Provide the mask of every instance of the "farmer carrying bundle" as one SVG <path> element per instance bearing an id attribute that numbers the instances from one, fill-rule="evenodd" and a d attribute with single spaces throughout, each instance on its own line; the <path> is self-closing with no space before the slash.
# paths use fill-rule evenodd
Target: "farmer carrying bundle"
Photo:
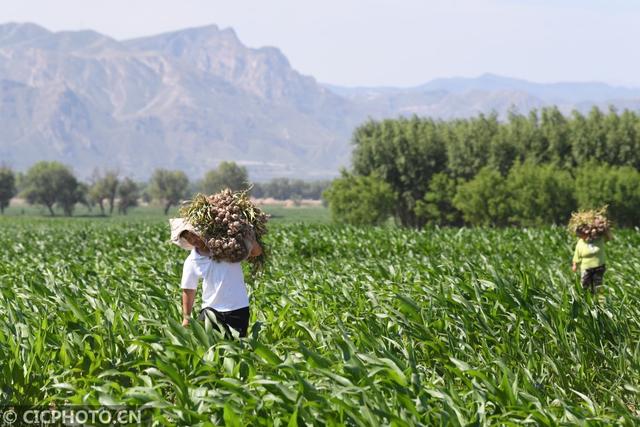
<path id="1" fill-rule="evenodd" d="M 605 264 L 605 242 L 611 239 L 611 224 L 607 217 L 607 205 L 599 209 L 574 212 L 569 222 L 569 231 L 576 234 L 578 241 L 575 248 L 572 266 L 574 273 L 579 267 L 581 274 L 581 283 L 584 290 L 589 290 L 594 294 L 600 291 L 606 269 Z"/>
<path id="2" fill-rule="evenodd" d="M 181 284 L 182 292 L 183 326 L 189 326 L 196 291 L 200 278 L 203 285 L 202 306 L 199 316 L 200 320 L 209 319 L 213 325 L 221 324 L 227 336 L 233 335 L 231 331 L 235 330 L 241 338 L 246 336 L 249 322 L 249 300 L 240 262 L 244 260 L 254 263 L 254 267 L 260 267 L 265 260 L 260 239 L 266 232 L 267 216 L 250 202 L 246 192 L 236 193 L 226 190 L 213 196 L 198 195 L 190 202 L 184 205 L 181 211 L 183 218 L 170 219 L 172 242 L 191 252 L 184 263 Z"/>
<path id="3" fill-rule="evenodd" d="M 228 189 L 213 195 L 208 196 L 197 194 L 194 199 L 184 204 L 180 211 L 181 216 L 192 225 L 204 241 L 211 254 L 212 258 L 217 261 L 238 262 L 247 259 L 250 248 L 250 242 L 255 241 L 263 248 L 262 238 L 267 233 L 266 224 L 268 216 L 250 201 L 247 191 L 234 192 Z M 265 261 L 265 254 L 248 260 L 256 267 L 260 267 Z"/>

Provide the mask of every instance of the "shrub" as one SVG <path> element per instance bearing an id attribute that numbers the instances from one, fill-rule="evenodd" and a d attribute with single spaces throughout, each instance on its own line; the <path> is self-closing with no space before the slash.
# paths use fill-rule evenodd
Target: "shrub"
<path id="1" fill-rule="evenodd" d="M 333 221 L 356 225 L 378 225 L 383 223 L 388 219 L 392 212 L 394 200 L 394 195 L 390 186 L 380 178 L 374 175 L 368 176 L 352 175 L 343 171 L 342 176 L 334 181 L 328 189 L 323 193 L 323 197 L 328 201 Z"/>

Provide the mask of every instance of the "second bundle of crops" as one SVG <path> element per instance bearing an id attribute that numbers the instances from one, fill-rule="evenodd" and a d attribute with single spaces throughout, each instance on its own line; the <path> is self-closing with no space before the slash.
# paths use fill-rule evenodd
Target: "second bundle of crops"
<path id="1" fill-rule="evenodd" d="M 611 228 L 611 224 L 607 216 L 607 206 L 604 206 L 598 209 L 586 210 L 572 213 L 569 223 L 569 231 L 578 235 L 585 236 L 586 240 L 591 241 L 603 236 L 610 237 Z"/>
<path id="2" fill-rule="evenodd" d="M 227 189 L 213 195 L 208 196 L 198 193 L 193 199 L 182 206 L 180 213 L 183 218 L 192 224 L 203 238 L 214 259 L 218 261 L 239 262 L 247 258 L 250 248 L 250 242 L 254 239 L 262 245 L 262 238 L 267 232 L 266 224 L 269 217 L 250 200 L 247 191 L 235 192 Z M 248 259 L 256 265 L 264 263 L 264 256 Z"/>

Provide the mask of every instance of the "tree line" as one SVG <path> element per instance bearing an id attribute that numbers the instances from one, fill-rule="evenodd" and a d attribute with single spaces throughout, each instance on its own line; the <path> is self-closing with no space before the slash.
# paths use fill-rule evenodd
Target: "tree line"
<path id="1" fill-rule="evenodd" d="M 426 224 L 449 225 L 482 225 L 489 226 L 557 224 L 565 223 L 572 211 L 578 208 L 593 208 L 608 203 L 613 220 L 620 226 L 640 226 L 640 171 L 640 115 L 627 109 L 621 113 L 612 108 L 605 112 L 595 108 L 585 115 L 575 111 L 566 117 L 554 106 L 524 115 L 512 111 L 502 123 L 495 114 L 445 121 L 418 117 L 368 121 L 355 130 L 353 137 L 352 168 L 344 171 L 325 193 L 334 219 L 355 224 L 380 224 L 392 217 L 402 226 L 421 227 Z"/>
<path id="2" fill-rule="evenodd" d="M 264 183 L 254 183 L 251 192 L 252 196 L 259 198 L 273 198 L 277 200 L 299 200 L 304 199 L 321 200 L 323 191 L 328 188 L 331 182 L 327 180 L 313 181 L 305 181 L 300 179 L 280 178 L 276 178 Z"/>
<path id="3" fill-rule="evenodd" d="M 322 193 L 329 186 L 329 181 L 308 182 L 301 180 L 291 180 L 287 178 L 276 178 L 264 183 L 250 183 L 247 169 L 233 162 L 221 162 L 218 167 L 207 172 L 200 181 L 190 182 L 186 174 L 179 170 L 156 169 L 148 182 L 137 182 L 128 177 L 121 177 L 117 170 L 94 171 L 88 182 L 82 182 L 76 178 L 71 168 L 58 162 L 41 161 L 35 164 L 25 173 L 16 173 L 7 166 L 0 167 L 0 214 L 4 212 L 13 197 L 22 196 L 29 204 L 40 205 L 46 208 L 51 215 L 55 215 L 55 207 L 61 208 L 65 215 L 71 216 L 77 204 L 86 206 L 88 210 L 98 209 L 101 215 L 111 215 L 116 211 L 126 215 L 130 208 L 137 207 L 140 201 L 148 202 L 155 201 L 162 204 L 165 214 L 174 206 L 198 192 L 211 194 L 230 187 L 234 191 L 249 190 L 254 197 L 269 197 L 280 200 L 293 199 L 319 199 Z"/>

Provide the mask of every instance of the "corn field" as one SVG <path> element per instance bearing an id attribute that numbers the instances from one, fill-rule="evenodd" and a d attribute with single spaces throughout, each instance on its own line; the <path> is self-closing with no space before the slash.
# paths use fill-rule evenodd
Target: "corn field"
<path id="1" fill-rule="evenodd" d="M 262 275 L 247 279 L 251 295 L 251 324 L 247 340 L 227 340 L 197 321 L 187 329 L 181 326 L 180 277 L 186 252 L 168 243 L 168 226 L 158 223 L 106 223 L 63 220 L 48 221 L 5 219 L 0 222 L 0 402 L 4 404 L 62 405 L 67 404 L 104 405 L 122 404 L 145 408 L 150 424 L 163 425 L 295 426 L 300 425 L 408 426 L 421 425 L 637 425 L 640 421 L 640 233 L 636 230 L 620 230 L 608 245 L 608 270 L 605 276 L 606 300 L 599 301 L 583 293 L 570 265 L 574 241 L 563 229 L 429 229 L 418 231 L 389 228 L 355 228 L 321 225 L 276 225 L 266 238 L 272 256 Z"/>

